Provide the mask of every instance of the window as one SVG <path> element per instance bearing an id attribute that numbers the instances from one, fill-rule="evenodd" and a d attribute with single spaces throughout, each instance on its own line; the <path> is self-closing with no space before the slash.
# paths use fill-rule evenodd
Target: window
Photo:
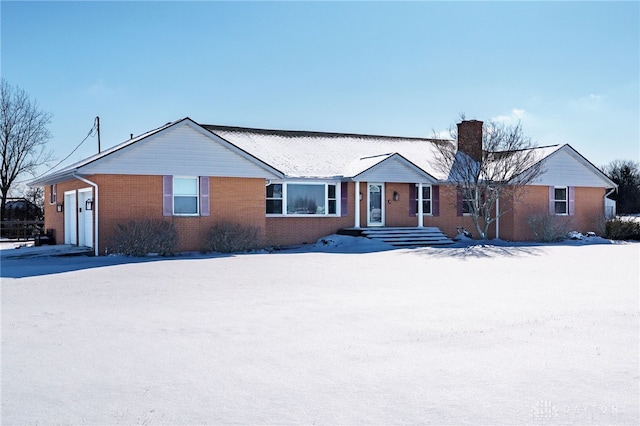
<path id="1" fill-rule="evenodd" d="M 428 215 L 432 214 L 432 195 L 431 186 L 425 184 L 422 188 L 422 200 L 423 208 L 422 213 Z M 419 200 L 416 198 L 416 212 L 419 212 L 418 205 Z M 417 194 L 417 189 L 416 192 Z"/>
<path id="2" fill-rule="evenodd" d="M 463 196 L 462 211 L 463 214 L 470 214 L 473 212 L 474 198 L 465 193 Z"/>
<path id="3" fill-rule="evenodd" d="M 328 196 L 327 194 L 328 202 L 328 214 L 336 214 L 337 212 L 337 206 L 336 189 L 336 185 L 327 185 L 327 190 Z"/>
<path id="4" fill-rule="evenodd" d="M 338 193 L 336 184 L 314 183 L 289 183 L 283 184 L 278 183 L 266 185 L 266 214 L 273 214 L 300 215 L 334 215 L 338 213 L 337 209 Z"/>
<path id="5" fill-rule="evenodd" d="M 53 184 L 55 185 L 50 185 L 50 204 L 56 204 L 57 200 L 57 185 Z"/>
<path id="6" fill-rule="evenodd" d="M 198 178 L 194 177 L 174 177 L 173 182 L 173 211 L 175 215 L 198 215 Z"/>
<path id="7" fill-rule="evenodd" d="M 283 184 L 271 184 L 266 186 L 266 214 L 282 214 L 283 198 Z"/>
<path id="8" fill-rule="evenodd" d="M 325 190 L 324 185 L 308 184 L 287 184 L 287 214 L 325 214 Z"/>
<path id="9" fill-rule="evenodd" d="M 555 214 L 560 215 L 564 215 L 568 214 L 568 192 L 566 187 L 554 187 L 554 208 Z"/>

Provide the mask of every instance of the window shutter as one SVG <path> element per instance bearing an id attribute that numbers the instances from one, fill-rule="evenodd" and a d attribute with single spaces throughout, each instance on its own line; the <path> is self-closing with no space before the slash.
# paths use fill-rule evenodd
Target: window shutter
<path id="1" fill-rule="evenodd" d="M 409 217 L 413 217 L 417 216 L 417 206 L 418 192 L 418 188 L 415 183 L 410 183 L 409 186 Z"/>
<path id="2" fill-rule="evenodd" d="M 173 176 L 169 175 L 165 175 L 163 178 L 163 216 L 173 216 Z"/>
<path id="3" fill-rule="evenodd" d="M 554 186 L 550 186 L 549 189 L 549 214 L 553 216 L 554 214 L 555 216 L 555 190 Z"/>
<path id="4" fill-rule="evenodd" d="M 348 215 L 348 182 L 341 182 L 341 216 L 344 217 Z"/>
<path id="5" fill-rule="evenodd" d="M 571 217 L 575 214 L 575 189 L 573 186 L 569 186 L 568 189 L 568 213 Z"/>
<path id="6" fill-rule="evenodd" d="M 210 199 L 209 176 L 202 176 L 199 178 L 200 184 L 200 216 L 210 216 Z"/>
<path id="7" fill-rule="evenodd" d="M 432 193 L 431 192 L 432 198 L 432 215 L 435 216 L 439 216 L 440 212 L 439 211 L 439 185 L 433 185 L 431 189 Z"/>
<path id="8" fill-rule="evenodd" d="M 462 188 L 458 187 L 457 186 L 456 202 L 457 212 L 457 216 L 463 216 L 463 195 Z"/>

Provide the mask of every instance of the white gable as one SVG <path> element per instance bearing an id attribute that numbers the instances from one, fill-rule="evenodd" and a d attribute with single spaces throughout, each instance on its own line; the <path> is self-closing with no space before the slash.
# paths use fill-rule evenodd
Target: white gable
<path id="1" fill-rule="evenodd" d="M 427 183 L 435 183 L 436 181 L 414 165 L 399 155 L 395 154 L 394 155 L 382 157 L 379 162 L 353 177 L 354 180 L 359 180 L 373 182 L 393 182 L 400 183 L 404 182 Z M 369 159 L 363 159 L 365 164 Z"/>
<path id="2" fill-rule="evenodd" d="M 149 175 L 173 175 L 272 178 L 278 177 L 276 172 L 261 164 L 247 154 L 210 133 L 200 129 L 189 121 L 185 121 L 120 149 L 79 168 L 80 174 L 126 174 Z"/>
<path id="3" fill-rule="evenodd" d="M 553 153 L 543 160 L 542 165 L 543 172 L 532 184 L 536 185 L 555 186 L 610 187 L 616 186 L 605 175 L 571 148 L 570 146 L 565 145 Z"/>

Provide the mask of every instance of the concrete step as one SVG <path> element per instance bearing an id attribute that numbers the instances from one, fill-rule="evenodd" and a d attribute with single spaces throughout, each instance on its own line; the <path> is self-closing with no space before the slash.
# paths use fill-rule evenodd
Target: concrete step
<path id="1" fill-rule="evenodd" d="M 453 241 L 444 234 L 436 227 L 383 227 L 379 228 L 363 228 L 359 229 L 351 228 L 340 230 L 339 234 L 363 236 L 372 239 L 379 240 L 391 245 L 400 247 L 437 246 L 453 244 Z"/>

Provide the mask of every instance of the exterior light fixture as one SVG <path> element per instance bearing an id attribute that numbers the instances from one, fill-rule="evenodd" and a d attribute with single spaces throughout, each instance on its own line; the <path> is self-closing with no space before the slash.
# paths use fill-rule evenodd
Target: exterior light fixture
<path id="1" fill-rule="evenodd" d="M 393 200 L 395 201 L 399 201 L 399 193 L 396 191 L 394 191 L 393 194 Z"/>
<path id="2" fill-rule="evenodd" d="M 63 210 L 63 204 L 57 204 L 56 207 L 56 211 L 58 212 L 62 212 Z"/>
<path id="3" fill-rule="evenodd" d="M 87 199 L 85 203 L 85 210 L 93 210 L 93 200 L 91 199 Z"/>

